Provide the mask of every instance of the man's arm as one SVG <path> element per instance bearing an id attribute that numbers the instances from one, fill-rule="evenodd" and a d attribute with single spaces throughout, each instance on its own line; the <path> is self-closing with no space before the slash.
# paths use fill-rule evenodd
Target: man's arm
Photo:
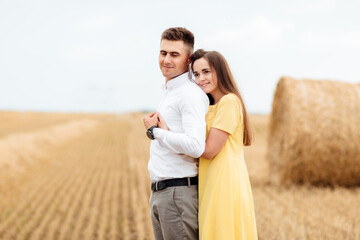
<path id="1" fill-rule="evenodd" d="M 173 132 L 158 128 L 154 129 L 153 131 L 155 139 L 159 141 L 160 143 L 176 153 L 183 154 L 196 158 L 200 157 L 205 149 L 206 127 L 205 117 L 209 106 L 209 101 L 206 95 L 199 89 L 194 89 L 194 91 L 188 92 L 184 94 L 183 98 L 180 102 L 179 110 L 181 111 L 182 125 L 184 132 L 180 133 Z"/>

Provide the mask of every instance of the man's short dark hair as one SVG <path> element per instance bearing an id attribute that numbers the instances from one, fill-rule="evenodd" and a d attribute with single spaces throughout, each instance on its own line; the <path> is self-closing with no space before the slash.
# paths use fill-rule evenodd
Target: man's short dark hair
<path id="1" fill-rule="evenodd" d="M 184 44 L 188 46 L 193 50 L 194 46 L 194 34 L 185 28 L 181 27 L 172 27 L 174 28 L 169 28 L 164 31 L 161 36 L 161 40 L 165 40 L 176 41 L 181 40 L 185 43 Z"/>

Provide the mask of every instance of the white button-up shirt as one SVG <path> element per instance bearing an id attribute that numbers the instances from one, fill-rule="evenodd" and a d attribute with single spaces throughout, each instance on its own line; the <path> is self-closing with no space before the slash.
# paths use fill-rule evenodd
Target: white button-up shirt
<path id="1" fill-rule="evenodd" d="M 193 80 L 189 78 L 189 72 L 187 72 L 167 82 L 164 99 L 157 111 L 161 114 L 169 129 L 169 131 L 164 130 L 156 127 L 153 131 L 155 139 L 151 142 L 150 151 L 150 159 L 148 165 L 151 180 L 156 181 L 175 178 L 193 177 L 198 175 L 197 158 L 201 156 L 205 149 L 206 127 L 205 117 L 209 106 L 209 100 L 205 93 L 196 84 Z"/>

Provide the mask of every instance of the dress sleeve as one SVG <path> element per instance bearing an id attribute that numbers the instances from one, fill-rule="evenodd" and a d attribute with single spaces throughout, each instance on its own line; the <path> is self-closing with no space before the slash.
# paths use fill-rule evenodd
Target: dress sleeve
<path id="1" fill-rule="evenodd" d="M 210 127 L 212 128 L 216 128 L 224 131 L 230 134 L 233 134 L 238 126 L 242 121 L 242 115 L 240 109 L 240 102 L 236 95 L 232 94 L 229 94 L 222 97 L 219 102 L 214 120 L 211 126 Z"/>

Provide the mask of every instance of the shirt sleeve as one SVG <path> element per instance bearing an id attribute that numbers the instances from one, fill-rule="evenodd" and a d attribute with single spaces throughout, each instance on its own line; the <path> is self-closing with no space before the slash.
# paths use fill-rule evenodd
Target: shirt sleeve
<path id="1" fill-rule="evenodd" d="M 174 152 L 180 154 L 184 154 L 196 158 L 200 157 L 205 150 L 206 126 L 205 118 L 209 105 L 209 100 L 205 93 L 203 93 L 201 89 L 196 89 L 196 91 L 190 91 L 184 94 L 183 98 L 179 102 L 179 110 L 181 114 L 182 122 L 183 132 L 175 132 L 167 131 L 162 129 L 156 128 L 153 131 L 155 139 Z"/>
<path id="2" fill-rule="evenodd" d="M 216 128 L 224 131 L 230 134 L 234 133 L 238 125 L 241 120 L 240 107 L 240 103 L 236 95 L 230 94 L 228 94 L 221 98 L 221 99 L 218 104 L 217 109 L 216 116 L 215 114 L 214 120 L 210 128 Z"/>

